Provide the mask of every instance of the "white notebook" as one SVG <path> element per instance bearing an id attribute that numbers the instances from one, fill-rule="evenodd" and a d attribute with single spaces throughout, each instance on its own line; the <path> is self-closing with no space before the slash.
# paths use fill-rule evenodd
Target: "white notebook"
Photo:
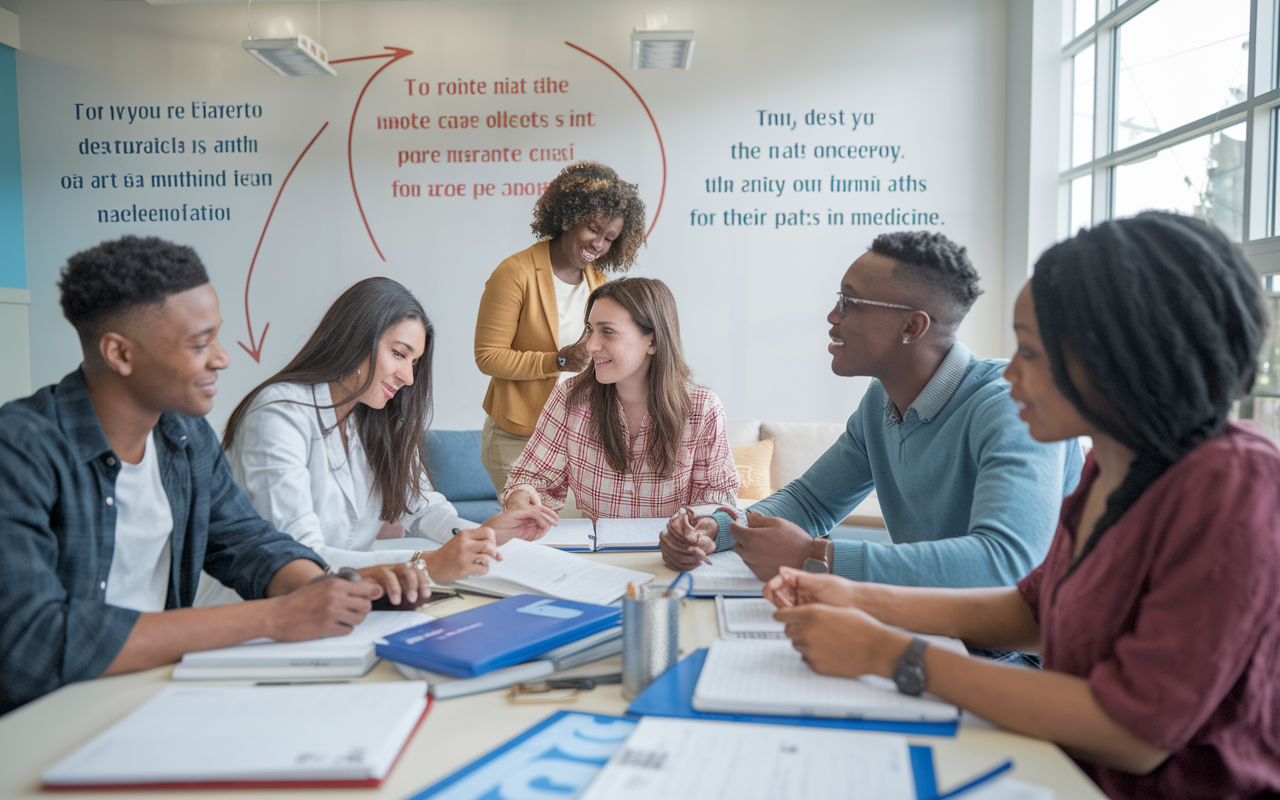
<path id="1" fill-rule="evenodd" d="M 721 639 L 711 645 L 692 698 L 693 709 L 706 712 L 919 721 L 946 721 L 958 718 L 959 708 L 927 695 L 912 697 L 898 692 L 892 682 L 878 676 L 848 678 L 819 675 L 804 662 L 789 640 L 757 640 Z"/>
<path id="2" fill-rule="evenodd" d="M 574 552 L 659 550 L 659 537 L 665 529 L 668 522 L 667 518 L 647 518 L 601 519 L 594 522 L 588 518 L 571 518 L 561 520 L 536 542 L 557 549 Z"/>
<path id="3" fill-rule="evenodd" d="M 213 787 L 250 783 L 272 783 L 301 786 L 323 781 L 375 786 L 386 776 L 427 708 L 426 683 L 417 681 L 343 684 L 249 687 L 169 686 L 114 725 L 41 773 L 45 787 L 119 788 L 201 783 Z"/>
<path id="4" fill-rule="evenodd" d="M 744 598 L 717 596 L 715 598 L 721 639 L 785 639 L 785 624 L 774 619 L 773 615 L 777 609 L 770 601 L 762 598 Z"/>
<path id="5" fill-rule="evenodd" d="M 280 642 L 265 638 L 252 640 L 235 646 L 186 654 L 174 669 L 172 679 L 177 681 L 200 680 L 276 680 L 351 678 L 363 676 L 376 664 L 375 643 L 387 635 L 431 621 L 433 617 L 413 611 L 373 611 L 347 635 L 300 642 Z"/>
<path id="6" fill-rule="evenodd" d="M 730 597 L 760 597 L 765 583 L 757 578 L 735 550 L 727 550 L 712 554 L 709 558 L 712 563 L 700 565 L 691 572 L 693 583 L 692 596 L 703 597 L 718 595 Z"/>
<path id="7" fill-rule="evenodd" d="M 903 736 L 808 727 L 644 717 L 581 796 L 579 800 L 817 800 L 821 798 L 865 798 L 869 800 L 915 800 L 916 794 L 907 741 Z"/>
<path id="8" fill-rule="evenodd" d="M 619 599 L 626 592 L 629 582 L 639 586 L 652 580 L 654 575 L 573 556 L 555 549 L 513 538 L 499 548 L 503 561 L 491 560 L 488 573 L 456 580 L 453 586 L 506 597 L 530 593 L 580 602 L 608 605 Z"/>

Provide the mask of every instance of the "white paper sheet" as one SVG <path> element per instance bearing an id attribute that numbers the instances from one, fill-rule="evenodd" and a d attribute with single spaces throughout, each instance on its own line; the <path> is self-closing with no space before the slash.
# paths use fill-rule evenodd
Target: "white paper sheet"
<path id="1" fill-rule="evenodd" d="M 373 611 L 347 635 L 300 642 L 280 642 L 264 638 L 252 640 L 232 647 L 189 653 L 183 656 L 181 664 L 190 667 L 315 666 L 337 665 L 344 662 L 358 663 L 379 639 L 404 629 L 432 621 L 434 617 L 412 611 Z"/>
<path id="2" fill-rule="evenodd" d="M 693 587 L 693 594 L 700 596 L 717 595 L 760 597 L 765 582 L 758 579 L 735 550 L 727 550 L 710 555 L 711 564 L 703 564 L 692 571 Z"/>
<path id="3" fill-rule="evenodd" d="M 907 741 L 901 736 L 803 727 L 644 717 L 579 799 L 584 800 L 811 800 L 818 798 L 873 798 L 877 800 L 916 800 Z"/>
<path id="4" fill-rule="evenodd" d="M 597 550 L 658 547 L 659 537 L 666 527 L 669 519 L 663 518 L 600 519 L 596 522 Z"/>
<path id="5" fill-rule="evenodd" d="M 536 540 L 536 543 L 560 549 L 570 549 L 591 552 L 595 546 L 593 522 L 588 518 L 569 518 L 560 520 L 555 527 L 550 528 L 544 536 Z"/>
<path id="6" fill-rule="evenodd" d="M 507 596 L 531 593 L 581 602 L 607 605 L 617 600 L 626 592 L 628 583 L 643 584 L 655 578 L 652 574 L 601 563 L 514 538 L 499 548 L 503 561 L 491 560 L 489 573 L 456 580 L 456 586 Z"/>
<path id="7" fill-rule="evenodd" d="M 785 639 L 785 624 L 772 618 L 776 608 L 771 602 L 762 598 L 728 598 L 717 595 L 716 602 L 721 638 L 758 639 Z"/>

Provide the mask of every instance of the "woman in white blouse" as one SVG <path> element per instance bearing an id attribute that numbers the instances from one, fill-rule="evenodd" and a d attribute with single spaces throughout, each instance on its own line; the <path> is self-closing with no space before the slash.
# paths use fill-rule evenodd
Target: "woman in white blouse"
<path id="1" fill-rule="evenodd" d="M 556 519 L 547 508 L 504 512 L 479 525 L 461 518 L 443 496 L 433 490 L 423 462 L 423 434 L 431 408 L 432 327 L 420 303 L 404 286 L 388 278 L 370 278 L 353 285 L 333 304 L 301 351 L 285 368 L 247 394 L 229 418 L 222 442 L 234 475 L 260 514 L 323 557 L 333 568 L 353 567 L 367 577 L 390 577 L 388 597 L 392 604 L 413 603 L 429 596 L 429 577 L 440 583 L 487 571 L 489 558 L 501 558 L 496 547 L 512 537 L 538 538 Z M 372 549 L 375 540 L 407 535 L 443 542 L 439 550 Z M 232 592 L 206 576 L 197 603 L 211 604 L 235 598 Z"/>

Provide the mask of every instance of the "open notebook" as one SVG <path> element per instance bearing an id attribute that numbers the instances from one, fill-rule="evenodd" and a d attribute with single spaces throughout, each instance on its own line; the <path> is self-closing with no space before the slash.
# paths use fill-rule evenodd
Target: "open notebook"
<path id="1" fill-rule="evenodd" d="M 635 551 L 659 550 L 659 535 L 664 531 L 668 522 L 667 518 L 600 519 L 594 522 L 589 518 L 563 519 L 537 542 L 557 549 L 574 552 Z"/>
<path id="2" fill-rule="evenodd" d="M 691 572 L 693 584 L 691 595 L 697 597 L 724 596 L 729 597 L 760 597 L 765 584 L 755 576 L 735 550 L 727 550 L 712 554 L 709 558 L 712 563 L 700 565 Z"/>
<path id="3" fill-rule="evenodd" d="M 785 639 L 785 624 L 774 619 L 773 615 L 777 610 L 773 603 L 763 598 L 736 598 L 717 595 L 715 599 L 721 639 Z"/>
<path id="4" fill-rule="evenodd" d="M 722 713 L 899 720 L 942 721 L 958 718 L 959 708 L 927 695 L 913 698 L 898 692 L 891 681 L 875 676 L 848 678 L 819 675 L 804 662 L 789 640 L 763 640 L 721 639 L 712 644 L 694 692 L 692 704 L 697 711 Z M 963 651 L 963 643 L 930 636 L 930 643 Z"/>
<path id="5" fill-rule="evenodd" d="M 503 561 L 491 560 L 488 573 L 459 579 L 453 585 L 458 588 L 505 597 L 530 593 L 586 603 L 610 605 L 626 593 L 629 582 L 639 586 L 652 580 L 654 575 L 573 556 L 555 549 L 513 538 L 499 548 Z"/>
<path id="6" fill-rule="evenodd" d="M 170 686 L 42 773 L 44 788 L 63 790 L 286 787 L 319 788 L 334 786 L 375 787 L 383 781 L 429 706 L 424 681 L 323 685 L 238 687 Z"/>

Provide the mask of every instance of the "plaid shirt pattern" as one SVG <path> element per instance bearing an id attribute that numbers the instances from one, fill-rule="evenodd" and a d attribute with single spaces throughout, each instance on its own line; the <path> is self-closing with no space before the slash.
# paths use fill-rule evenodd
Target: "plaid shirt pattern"
<path id="1" fill-rule="evenodd" d="M 105 597 L 115 541 L 115 483 L 120 467 L 89 399 L 83 374 L 77 369 L 57 384 L 0 407 L 0 714 L 74 681 L 98 678 L 118 655 L 139 616 L 138 611 L 106 604 Z M 162 482 L 173 515 L 172 554 L 167 609 L 192 605 L 202 568 L 249 599 L 264 597 L 269 581 L 283 565 L 299 558 L 325 563 L 309 549 L 276 530 L 258 515 L 233 478 L 214 431 L 205 419 L 164 412 L 154 431 Z"/>
<path id="2" fill-rule="evenodd" d="M 533 435 L 511 470 L 501 498 L 503 504 L 517 489 L 537 494 L 547 506 L 560 511 L 571 486 L 579 508 L 592 519 L 668 517 L 685 505 L 712 504 L 734 506 L 740 482 L 728 441 L 724 410 L 715 394 L 705 387 L 689 384 L 691 406 L 676 467 L 669 478 L 661 478 L 646 462 L 650 420 L 647 414 L 631 449 L 628 469 L 624 474 L 610 468 L 601 444 L 589 435 L 590 411 L 584 407 L 569 408 L 566 395 L 574 380 L 557 386 L 541 412 Z M 626 431 L 625 415 L 619 413 L 623 426 Z"/>

